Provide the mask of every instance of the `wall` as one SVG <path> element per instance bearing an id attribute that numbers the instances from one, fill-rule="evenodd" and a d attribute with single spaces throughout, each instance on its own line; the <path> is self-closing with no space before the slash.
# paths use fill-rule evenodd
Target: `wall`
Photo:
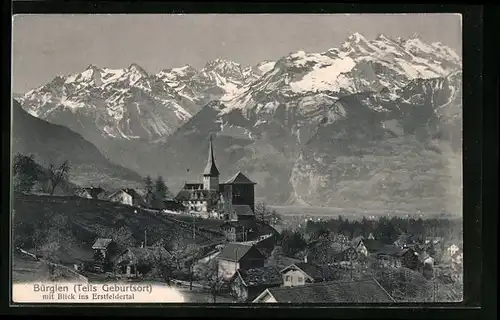
<path id="1" fill-rule="evenodd" d="M 206 190 L 218 190 L 219 188 L 219 178 L 217 177 L 204 176 L 203 179 L 203 188 Z"/>
<path id="2" fill-rule="evenodd" d="M 287 287 L 294 286 L 298 286 L 305 285 L 305 281 L 307 277 L 302 271 L 298 270 L 289 270 L 287 273 L 283 274 L 283 286 Z M 299 278 L 302 278 L 302 281 L 299 281 Z M 289 277 L 288 279 L 287 281 L 287 277 Z"/>
<path id="3" fill-rule="evenodd" d="M 223 277 L 226 280 L 230 279 L 236 272 L 240 267 L 240 264 L 237 262 L 220 259 L 219 258 L 218 264 L 219 262 L 219 275 Z"/>
<path id="4" fill-rule="evenodd" d="M 265 263 L 265 260 L 263 259 L 242 259 L 240 262 L 240 269 L 246 270 L 250 269 L 263 267 Z"/>
<path id="5" fill-rule="evenodd" d="M 356 249 L 358 252 L 366 256 L 368 255 L 368 251 L 366 247 L 365 248 L 364 244 L 360 244 Z"/>
<path id="6" fill-rule="evenodd" d="M 253 212 L 255 209 L 255 204 L 254 185 L 252 184 L 234 184 L 236 185 L 232 185 L 233 189 L 232 191 L 233 193 L 232 204 L 235 205 L 249 205 Z"/>
<path id="7" fill-rule="evenodd" d="M 132 198 L 132 196 L 124 192 L 120 192 L 116 194 L 110 199 L 113 202 L 117 202 L 128 205 L 133 205 Z"/>
<path id="8" fill-rule="evenodd" d="M 189 211 L 206 212 L 207 212 L 207 210 L 208 204 L 206 200 L 191 200 L 187 202 L 187 204 Z M 191 207 L 194 207 L 194 209 L 191 209 Z"/>

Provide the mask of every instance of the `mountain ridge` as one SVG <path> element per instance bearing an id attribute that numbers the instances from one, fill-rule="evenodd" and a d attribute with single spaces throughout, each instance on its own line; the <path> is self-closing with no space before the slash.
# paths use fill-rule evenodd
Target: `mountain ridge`
<path id="1" fill-rule="evenodd" d="M 367 205 L 393 207 L 403 200 L 386 191 L 384 203 L 371 199 L 367 190 L 349 192 L 360 188 L 355 179 L 367 179 L 362 169 L 351 175 L 335 175 L 336 169 L 323 164 L 339 158 L 363 168 L 361 160 L 370 149 L 377 160 L 391 162 L 395 170 L 403 170 L 396 152 L 376 152 L 377 148 L 400 150 L 401 154 L 418 157 L 419 165 L 426 165 L 436 173 L 448 171 L 447 164 L 439 159 L 446 153 L 455 158 L 461 147 L 462 70 L 460 56 L 441 43 L 426 43 L 417 36 L 407 39 L 391 39 L 383 35 L 368 41 L 363 35 L 354 33 L 339 46 L 320 53 L 293 52 L 275 61 L 266 61 L 250 67 L 222 59 L 213 59 L 199 71 L 187 65 L 163 70 L 147 77 L 136 66 L 128 74 L 102 69 L 99 89 L 85 90 L 96 85 L 89 72 L 80 78 L 86 81 L 79 87 L 90 102 L 90 116 L 74 115 L 75 108 L 63 107 L 63 112 L 45 101 L 60 100 L 74 89 L 68 83 L 64 92 L 66 77 L 55 79 L 48 88 L 26 93 L 23 107 L 43 118 L 69 126 L 93 143 L 104 153 L 121 165 L 145 174 L 165 176 L 171 190 L 179 188 L 186 179 L 197 179 L 202 169 L 208 135 L 215 133 L 214 143 L 219 163 L 229 174 L 239 170 L 245 171 L 257 181 L 257 196 L 273 204 L 294 203 L 317 205 L 354 205 L 356 197 L 367 198 Z M 418 198 L 423 194 L 419 182 L 409 181 L 406 186 L 408 197 L 416 197 L 410 207 L 418 207 Z M 378 166 L 376 161 L 371 161 L 371 175 L 386 175 L 384 167 Z M 429 210 L 442 210 L 450 205 L 434 199 Z M 100 109 L 96 107 L 101 96 L 118 102 L 115 107 L 100 103 Z M 323 189 L 327 187 L 352 200 L 345 201 Z M 434 152 L 427 162 L 418 155 Z M 115 113 L 121 120 L 113 125 L 109 124 Z M 346 184 L 342 190 L 330 183 L 339 178 L 338 185 Z M 441 188 L 434 193 L 444 196 L 447 191 Z M 107 124 L 112 134 L 102 133 Z M 97 116 L 104 111 L 108 118 Z M 436 185 L 447 184 L 441 180 Z"/>

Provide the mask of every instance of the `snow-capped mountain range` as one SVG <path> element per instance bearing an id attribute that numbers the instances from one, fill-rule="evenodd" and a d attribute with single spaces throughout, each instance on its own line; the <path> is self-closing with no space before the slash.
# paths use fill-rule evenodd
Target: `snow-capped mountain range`
<path id="1" fill-rule="evenodd" d="M 34 116 L 68 126 L 85 135 L 86 131 L 93 130 L 111 138 L 128 139 L 139 138 L 153 140 L 167 136 L 177 129 L 211 100 L 222 100 L 229 108 L 238 108 L 257 112 L 276 108 L 276 95 L 284 99 L 292 99 L 310 94 L 327 93 L 331 100 L 342 95 L 365 91 L 387 91 L 393 95 L 412 80 L 444 77 L 461 68 L 461 59 L 454 51 L 440 43 L 427 44 L 417 37 L 406 40 L 398 39 L 393 40 L 381 35 L 370 41 L 358 33 L 354 33 L 341 46 L 319 53 L 295 52 L 276 61 L 266 61 L 254 66 L 245 67 L 235 62 L 219 59 L 210 61 L 199 71 L 188 65 L 177 68 L 167 69 L 151 75 L 135 63 L 124 69 L 101 68 L 91 65 L 80 73 L 64 76 L 58 76 L 49 83 L 26 93 L 20 100 L 24 109 Z M 311 104 L 304 102 L 305 109 Z"/>
<path id="2" fill-rule="evenodd" d="M 143 175 L 165 174 L 171 190 L 175 190 L 187 179 L 196 179 L 204 164 L 208 133 L 216 133 L 215 145 L 218 164 L 227 171 L 244 170 L 257 182 L 256 194 L 271 203 L 297 202 L 302 204 L 329 205 L 329 201 L 358 204 L 359 195 L 370 201 L 369 192 L 361 188 L 374 184 L 355 182 L 378 176 L 389 166 L 397 170 L 407 170 L 399 155 L 410 156 L 429 170 L 442 170 L 441 156 L 426 154 L 437 136 L 453 141 L 454 146 L 461 145 L 462 68 L 461 57 L 442 43 L 427 43 L 416 35 L 408 39 L 391 39 L 382 35 L 370 40 L 355 32 L 338 46 L 320 53 L 294 52 L 273 61 L 264 61 L 254 66 L 246 66 L 223 59 L 210 60 L 200 71 L 188 65 L 149 74 L 135 63 L 124 69 L 101 68 L 91 65 L 81 73 L 57 77 L 49 83 L 24 94 L 20 101 L 26 112 L 50 122 L 67 126 L 94 144 L 110 159 Z M 435 190 L 436 202 L 428 201 L 435 208 L 441 205 L 445 196 L 433 187 L 448 183 L 425 178 L 430 184 L 426 190 Z M 386 207 L 407 199 L 394 201 L 393 190 L 376 185 L 382 193 L 376 199 L 384 199 Z M 421 196 L 422 183 L 412 179 L 407 185 L 407 195 L 416 199 Z M 366 153 L 375 159 L 373 167 L 365 166 L 357 158 Z"/>

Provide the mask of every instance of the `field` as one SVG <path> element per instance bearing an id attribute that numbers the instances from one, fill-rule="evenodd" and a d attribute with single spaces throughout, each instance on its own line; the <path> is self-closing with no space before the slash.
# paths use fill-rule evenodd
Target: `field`
<path id="1" fill-rule="evenodd" d="M 129 206 L 98 200 L 69 197 L 30 195 L 15 193 L 13 208 L 14 209 L 13 230 L 15 242 L 24 249 L 29 251 L 44 244 L 57 242 L 56 254 L 59 261 L 64 264 L 70 264 L 82 260 L 87 260 L 92 257 L 91 246 L 97 237 L 110 237 L 124 242 L 132 246 L 139 246 L 144 239 L 146 231 L 148 245 L 160 240 L 173 235 L 188 244 L 204 245 L 214 240 L 206 235 L 197 235 L 196 240 L 192 240 L 192 231 L 170 220 L 158 216 L 154 213 Z M 33 239 L 36 234 L 38 239 Z"/>
<path id="2" fill-rule="evenodd" d="M 15 283 L 25 282 L 44 281 L 52 281 L 49 271 L 48 264 L 43 261 L 38 261 L 27 256 L 15 253 L 17 254 L 13 254 L 12 261 L 12 281 Z M 75 273 L 71 272 L 67 269 L 63 267 L 56 267 L 58 276 L 60 280 L 74 280 L 78 279 Z"/>

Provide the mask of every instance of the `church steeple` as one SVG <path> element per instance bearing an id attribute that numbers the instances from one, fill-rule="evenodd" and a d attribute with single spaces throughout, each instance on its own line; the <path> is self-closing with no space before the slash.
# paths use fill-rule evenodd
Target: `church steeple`
<path id="1" fill-rule="evenodd" d="M 208 157 L 207 164 L 203 173 L 203 188 L 206 190 L 219 190 L 219 171 L 215 163 L 215 159 L 213 149 L 212 140 L 212 136 L 210 136 L 209 147 L 209 152 Z"/>
<path id="2" fill-rule="evenodd" d="M 215 163 L 215 159 L 213 151 L 212 138 L 211 134 L 210 136 L 209 145 L 209 150 L 207 164 L 203 173 L 204 176 L 218 177 L 219 176 L 219 172 L 217 167 Z"/>

